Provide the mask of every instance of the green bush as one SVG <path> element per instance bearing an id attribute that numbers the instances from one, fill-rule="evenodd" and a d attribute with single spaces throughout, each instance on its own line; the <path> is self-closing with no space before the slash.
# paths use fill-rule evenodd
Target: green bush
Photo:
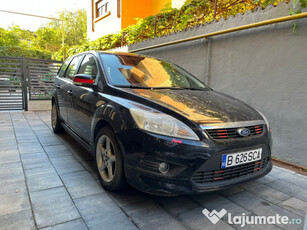
<path id="1" fill-rule="evenodd" d="M 218 1 L 216 14 L 214 17 L 215 0 L 186 0 L 183 6 L 179 9 L 167 7 L 155 16 L 150 16 L 144 19 L 138 19 L 136 25 L 131 25 L 116 34 L 110 34 L 102 37 L 94 41 L 87 41 L 81 45 L 69 47 L 67 52 L 68 56 L 87 50 L 108 50 L 122 46 L 129 45 L 152 38 L 169 34 L 173 32 L 180 31 L 192 27 L 205 24 L 214 20 L 218 20 L 222 18 L 227 18 L 232 15 L 235 15 L 239 13 L 243 13 L 249 10 L 253 11 L 258 7 L 264 8 L 269 4 L 276 5 L 283 0 L 244 0 L 238 1 L 228 0 Z M 54 54 L 54 57 L 58 59 L 63 57 L 63 50 L 60 50 Z M 307 1 L 307 0 L 300 0 L 301 3 Z"/>

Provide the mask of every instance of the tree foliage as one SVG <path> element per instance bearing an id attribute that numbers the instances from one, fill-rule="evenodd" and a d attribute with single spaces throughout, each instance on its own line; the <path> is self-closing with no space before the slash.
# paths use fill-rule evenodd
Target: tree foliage
<path id="1" fill-rule="evenodd" d="M 239 14 L 244 13 L 249 10 L 253 11 L 258 7 L 264 8 L 269 4 L 277 5 L 281 1 L 289 2 L 289 0 L 217 0 L 217 4 L 215 8 L 215 0 L 187 0 L 179 10 L 168 6 L 162 10 L 157 15 L 148 17 L 144 19 L 138 19 L 136 25 L 131 25 L 117 33 L 104 36 L 94 41 L 87 40 L 87 36 L 86 21 L 87 19 L 85 10 L 69 11 L 63 11 L 57 16 L 64 21 L 64 27 L 65 47 L 62 46 L 62 26 L 60 21 L 53 21 L 41 27 L 35 32 L 20 29 L 18 26 L 12 27 L 7 30 L 0 28 L 0 55 L 13 56 L 17 56 L 26 55 L 30 57 L 45 58 L 51 58 L 61 60 L 65 57 L 88 50 L 107 50 L 126 45 L 128 45 L 159 36 L 163 36 L 170 33 L 183 30 L 187 28 L 205 24 L 214 20 L 218 20 Z M 290 10 L 290 14 L 300 13 L 302 9 L 307 7 L 307 0 L 293 0 L 293 8 L 296 8 L 295 13 Z"/>
<path id="2" fill-rule="evenodd" d="M 7 29 L 0 28 L 0 56 L 20 56 L 25 55 L 34 58 L 41 58 L 48 59 L 55 58 L 59 50 L 63 50 L 62 41 L 62 22 L 60 21 L 54 20 L 45 25 L 42 26 L 34 32 L 22 29 L 18 26 L 14 26 Z M 86 14 L 86 10 L 78 10 L 76 11 L 64 11 L 59 13 L 57 17 L 63 20 L 64 28 L 65 48 L 68 49 L 72 46 L 87 44 Z M 60 61 L 63 57 L 63 55 L 58 57 Z"/>
<path id="3" fill-rule="evenodd" d="M 87 39 L 87 33 L 86 22 L 87 18 L 85 10 L 69 11 L 65 10 L 65 11 L 59 13 L 58 18 L 63 20 L 64 26 L 63 24 L 64 34 L 64 42 L 67 47 L 83 44 Z M 55 20 L 41 27 L 36 31 L 37 41 L 37 45 L 42 49 L 48 49 L 53 52 L 59 50 L 62 45 L 62 22 Z"/>
<path id="4" fill-rule="evenodd" d="M 52 55 L 51 52 L 45 51 L 47 50 L 42 50 L 35 46 L 35 35 L 34 33 L 27 30 L 23 30 L 18 26 L 12 26 L 14 27 L 10 27 L 6 30 L 7 29 L 0 28 L 0 56 L 20 56 L 25 55 L 29 57 L 32 57 L 46 59 L 50 59 Z"/>

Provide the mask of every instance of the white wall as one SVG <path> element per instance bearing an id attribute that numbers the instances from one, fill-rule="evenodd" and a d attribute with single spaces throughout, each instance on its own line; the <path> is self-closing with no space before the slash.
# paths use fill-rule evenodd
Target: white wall
<path id="1" fill-rule="evenodd" d="M 111 15 L 95 23 L 94 24 L 94 33 L 92 30 L 92 13 L 90 0 L 89 3 L 87 11 L 88 12 L 87 27 L 88 38 L 91 40 L 95 40 L 105 35 L 119 32 L 121 29 L 121 18 L 117 18 L 117 1 L 111 0 L 104 0 L 109 2 L 108 4 L 108 8 L 111 13 Z"/>
<path id="2" fill-rule="evenodd" d="M 172 7 L 175 8 L 179 8 L 184 4 L 185 0 L 172 0 Z"/>

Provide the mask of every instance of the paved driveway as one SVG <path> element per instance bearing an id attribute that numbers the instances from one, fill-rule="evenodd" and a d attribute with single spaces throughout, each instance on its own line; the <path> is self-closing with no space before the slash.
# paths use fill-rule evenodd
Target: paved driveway
<path id="1" fill-rule="evenodd" d="M 307 177 L 275 166 L 271 173 L 263 178 L 238 187 L 219 192 L 188 196 L 172 197 L 160 197 L 148 195 L 129 188 L 125 191 L 117 194 L 105 192 L 98 182 L 94 170 L 93 162 L 88 153 L 75 141 L 68 134 L 54 135 L 50 126 L 50 112 L 0 112 L 0 229 L 109 229 L 123 230 L 142 229 L 272 229 L 302 229 L 304 224 L 285 224 L 279 223 L 267 225 L 258 225 L 252 224 L 242 227 L 237 219 L 231 219 L 233 224 L 228 224 L 229 212 L 232 216 L 271 216 L 275 215 L 286 216 L 299 222 L 304 220 L 307 207 Z M 204 208 L 220 211 L 224 208 L 228 212 L 221 220 L 214 224 L 201 213 Z"/>

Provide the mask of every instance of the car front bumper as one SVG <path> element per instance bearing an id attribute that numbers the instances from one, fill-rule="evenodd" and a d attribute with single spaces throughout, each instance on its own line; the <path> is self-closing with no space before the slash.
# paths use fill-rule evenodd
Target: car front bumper
<path id="1" fill-rule="evenodd" d="M 265 131 L 261 136 L 254 137 L 250 137 L 238 140 L 217 141 L 206 139 L 200 141 L 182 140 L 178 140 L 171 137 L 167 137 L 141 131 L 136 129 L 122 135 L 118 135 L 121 147 L 124 154 L 125 168 L 125 173 L 127 181 L 130 185 L 144 192 L 157 195 L 163 195 L 167 196 L 199 193 L 224 189 L 242 183 L 261 177 L 270 172 L 272 168 L 271 155 L 271 134 Z M 256 149 L 262 147 L 262 160 L 224 169 L 221 169 L 222 159 L 222 155 Z M 169 164 L 169 170 L 166 174 L 159 171 L 159 164 L 165 162 Z"/>

